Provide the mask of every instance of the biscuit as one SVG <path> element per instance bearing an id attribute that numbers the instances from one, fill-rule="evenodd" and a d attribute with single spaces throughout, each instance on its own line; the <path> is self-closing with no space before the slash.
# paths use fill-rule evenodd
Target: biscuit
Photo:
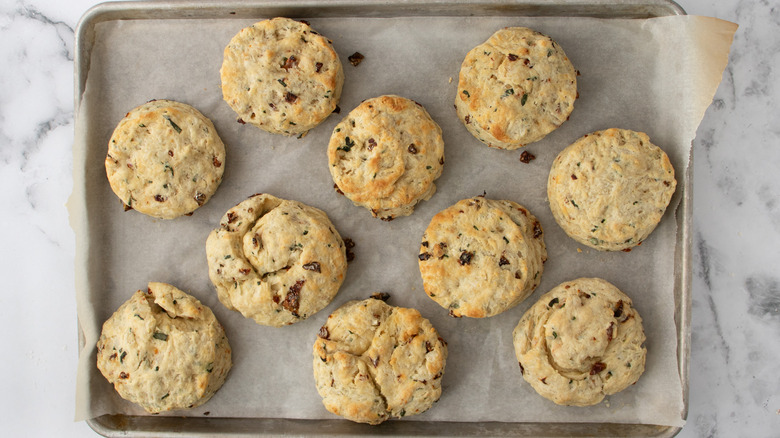
<path id="1" fill-rule="evenodd" d="M 461 66 L 455 104 L 458 116 L 471 134 L 490 147 L 512 150 L 542 139 L 568 119 L 577 96 L 577 72 L 560 46 L 549 37 L 527 28 L 517 27 L 507 27 L 495 32 L 487 41 L 468 52 Z"/>
<path id="2" fill-rule="evenodd" d="M 97 366 L 106 379 L 113 385 L 121 397 L 139 405 L 151 414 L 170 410 L 191 408 L 205 404 L 223 384 L 232 365 L 231 350 L 223 328 L 210 309 L 195 298 L 169 284 L 150 282 L 146 292 L 139 290 L 104 323 L 97 345 Z"/>
<path id="3" fill-rule="evenodd" d="M 363 301 L 349 301 L 331 314 L 320 330 L 313 347 L 313 369 L 317 389 L 327 410 L 355 422 L 378 424 L 392 417 L 398 418 L 422 413 L 441 397 L 441 381 L 447 357 L 447 346 L 430 322 L 414 309 L 389 306 L 379 299 L 368 299 Z"/>
<path id="4" fill-rule="evenodd" d="M 645 340 L 641 318 L 628 297 L 613 285 L 599 278 L 580 278 L 559 285 L 541 297 L 523 316 L 513 332 L 513 343 L 523 378 L 542 396 L 560 405 L 587 406 L 599 403 L 604 397 L 618 392 L 635 383 L 644 371 L 646 355 Z"/>
<path id="5" fill-rule="evenodd" d="M 613 128 L 586 135 L 563 150 L 556 158 L 549 173 L 547 191 L 550 207 L 556 221 L 568 235 L 580 243 L 598 250 L 609 251 L 628 250 L 644 241 L 660 222 L 676 188 L 674 170 L 667 155 L 658 147 L 652 144 L 645 133 Z"/>
<path id="6" fill-rule="evenodd" d="M 229 309 L 234 310 L 262 325 L 277 326 L 289 325 L 307 318 L 329 304 L 338 291 L 345 277 L 347 267 L 346 250 L 343 240 L 324 212 L 296 201 L 284 200 L 265 194 L 257 194 L 250 197 L 229 210 L 221 219 L 220 226 L 209 234 L 206 245 L 209 276 L 217 291 L 219 300 Z"/>
<path id="7" fill-rule="evenodd" d="M 243 29 L 234 36 L 224 50 L 224 60 L 220 70 L 223 98 L 237 114 L 241 123 L 249 123 L 271 133 L 289 135 L 302 135 L 322 122 L 337 106 L 341 95 L 344 78 L 342 64 L 330 41 L 311 29 L 307 23 L 280 17 L 262 21 Z"/>
<path id="8" fill-rule="evenodd" d="M 328 146 L 329 167 L 336 187 L 356 205 L 369 209 L 373 216 L 388 220 L 401 216 L 410 215 L 418 202 L 430 199 L 436 189 L 434 182 L 441 174 L 444 161 L 444 146 L 441 129 L 420 104 L 400 96 L 386 95 L 364 101 L 335 127 Z"/>
<path id="9" fill-rule="evenodd" d="M 487 199 L 479 197 L 462 200 L 436 214 L 432 219 L 423 236 L 418 259 L 425 293 L 455 317 L 464 316 L 478 318 L 493 316 L 513 307 L 531 294 L 540 281 L 547 255 L 541 224 L 527 209 L 512 201 Z"/>
<path id="10" fill-rule="evenodd" d="M 126 207 L 157 218 L 172 219 L 185 214 L 190 214 L 209 200 L 220 184 L 223 176 L 225 159 L 225 147 L 212 122 L 197 110 L 186 104 L 168 100 L 153 100 L 132 110 L 119 122 L 110 139 L 105 163 L 106 173 L 112 189 Z"/>

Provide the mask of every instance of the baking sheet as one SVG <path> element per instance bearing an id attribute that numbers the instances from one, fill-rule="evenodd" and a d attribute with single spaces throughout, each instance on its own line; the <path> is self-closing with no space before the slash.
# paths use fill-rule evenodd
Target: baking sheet
<path id="1" fill-rule="evenodd" d="M 692 138 L 720 79 L 735 26 L 719 20 L 686 16 L 641 20 L 574 18 L 473 17 L 321 18 L 307 17 L 316 31 L 330 37 L 345 66 L 346 78 L 340 115 L 333 115 L 302 139 L 274 136 L 240 123 L 221 98 L 219 75 L 223 47 L 238 30 L 264 17 L 248 19 L 107 21 L 96 25 L 85 90 L 79 106 L 74 161 L 75 191 L 71 203 L 72 221 L 82 253 L 77 271 L 78 310 L 85 346 L 80 355 L 76 419 L 83 420 L 106 414 L 145 415 L 142 410 L 120 399 L 95 367 L 95 344 L 102 322 L 137 289 L 143 289 L 148 281 L 165 281 L 189 292 L 211 307 L 224 325 L 233 348 L 235 365 L 225 385 L 206 406 L 174 416 L 321 419 L 336 418 L 323 409 L 311 375 L 311 346 L 325 317 L 346 300 L 363 298 L 376 290 L 392 293 L 391 304 L 420 309 L 450 344 L 441 400 L 426 413 L 402 421 L 635 423 L 677 426 L 684 424 L 683 390 L 679 375 L 675 310 L 675 250 L 680 234 L 673 216 L 681 198 Z M 298 200 L 325 210 L 342 235 L 356 241 L 356 257 L 338 296 L 327 308 L 302 323 L 279 329 L 262 327 L 222 307 L 207 276 L 204 239 L 226 210 L 257 191 Z M 511 343 L 511 332 L 523 312 L 542 294 L 560 282 L 582 276 L 601 276 L 630 294 L 645 322 L 648 352 L 647 370 L 636 385 L 589 409 L 558 407 L 536 395 L 520 376 Z M 454 319 L 423 294 L 416 258 L 420 238 L 432 215 L 456 201 L 485 192 L 489 198 L 514 200 L 528 207 L 543 223 L 549 257 L 540 286 L 530 298 L 513 309 L 487 320 Z M 555 154 L 581 135 L 612 126 L 644 131 L 671 156 L 680 187 L 662 223 L 643 245 L 630 253 L 602 253 L 578 246 L 554 223 L 545 199 L 546 177 Z M 555 38 L 580 72 L 579 97 L 570 120 L 543 140 L 524 148 L 537 156 L 529 165 L 519 162 L 519 152 L 488 149 L 466 132 L 453 110 L 459 66 L 466 52 L 503 26 L 529 26 Z M 103 165 L 106 144 L 115 124 L 130 109 L 152 98 L 168 98 L 190 103 L 212 119 L 227 148 L 226 176 L 215 196 L 192 216 L 164 222 L 133 212 L 124 213 L 106 181 Z M 424 105 L 444 131 L 446 164 L 434 198 L 419 205 L 412 216 L 383 223 L 333 191 L 325 151 L 332 127 L 364 98 L 393 93 L 414 99 Z M 356 50 L 367 57 L 357 68 L 348 64 L 345 58 Z"/>

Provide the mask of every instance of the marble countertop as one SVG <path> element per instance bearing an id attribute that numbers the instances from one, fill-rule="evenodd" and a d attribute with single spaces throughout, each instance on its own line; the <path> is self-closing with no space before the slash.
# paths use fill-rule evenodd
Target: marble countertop
<path id="1" fill-rule="evenodd" d="M 680 5 L 690 14 L 718 17 L 739 24 L 723 80 L 694 140 L 694 184 L 692 327 L 689 414 L 680 437 L 777 436 L 780 429 L 780 273 L 780 258 L 774 244 L 780 245 L 780 186 L 773 177 L 780 165 L 780 130 L 777 103 L 780 97 L 780 3 L 764 0 L 681 0 Z M 73 422 L 77 351 L 74 275 L 74 238 L 65 204 L 72 188 L 74 30 L 81 15 L 97 0 L 6 0 L 0 3 L 0 75 L 3 85 L 0 94 L 0 180 L 5 187 L 0 215 L 4 229 L 2 276 L 13 282 L 0 296 L 0 325 L 6 334 L 5 349 L 10 352 L 0 366 L 1 374 L 8 376 L 0 398 L 4 436 L 95 436 L 85 422 Z"/>

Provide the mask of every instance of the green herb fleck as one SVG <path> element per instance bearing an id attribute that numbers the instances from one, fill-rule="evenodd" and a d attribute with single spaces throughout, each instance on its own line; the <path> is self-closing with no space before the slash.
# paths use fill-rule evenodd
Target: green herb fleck
<path id="1" fill-rule="evenodd" d="M 552 49 L 548 49 L 547 56 L 548 57 L 550 57 L 553 53 Z"/>
<path id="2" fill-rule="evenodd" d="M 147 126 L 144 125 L 146 124 L 140 123 L 142 124 L 137 125 L 142 128 Z"/>
<path id="3" fill-rule="evenodd" d="M 162 116 L 165 118 L 177 133 L 181 133 L 182 131 L 182 130 L 176 123 L 171 120 L 170 116 L 166 115 Z"/>
<path id="4" fill-rule="evenodd" d="M 557 339 L 558 335 L 554 330 L 552 333 L 553 334 L 553 338 L 556 339 Z"/>
<path id="5" fill-rule="evenodd" d="M 308 233 L 308 230 L 304 230 L 302 234 L 305 235 L 309 234 Z"/>
<path id="6" fill-rule="evenodd" d="M 556 297 L 549 302 L 548 307 L 552 307 L 553 305 L 558 303 L 559 302 L 559 298 Z"/>
<path id="7" fill-rule="evenodd" d="M 345 138 L 345 145 L 338 147 L 337 150 L 341 150 L 345 152 L 349 152 L 354 145 L 355 147 L 355 142 L 348 136 L 346 137 Z"/>
<path id="8" fill-rule="evenodd" d="M 283 87 L 287 87 L 287 85 L 284 81 L 283 79 L 279 79 L 277 80 Z"/>
<path id="9" fill-rule="evenodd" d="M 144 318 L 142 318 L 139 314 L 135 314 L 133 315 L 141 320 L 144 320 Z"/>
<path id="10" fill-rule="evenodd" d="M 210 373 L 213 371 L 213 362 L 211 362 L 206 366 L 206 370 L 209 374 Z"/>
<path id="11" fill-rule="evenodd" d="M 590 243 L 594 245 L 598 245 L 599 243 L 599 239 L 593 237 L 589 239 Z"/>
<path id="12" fill-rule="evenodd" d="M 470 94 L 467 90 L 463 90 L 462 92 L 465 96 L 466 95 L 467 98 L 470 98 Z"/>
<path id="13" fill-rule="evenodd" d="M 574 207 L 579 208 L 579 207 L 575 202 L 574 200 L 570 200 L 570 202 Z"/>
<path id="14" fill-rule="evenodd" d="M 473 225 L 473 227 L 475 230 L 479 230 L 479 228 L 475 225 Z"/>
<path id="15" fill-rule="evenodd" d="M 508 245 L 509 241 L 505 236 L 504 237 L 503 235 L 503 239 Z"/>
<path id="16" fill-rule="evenodd" d="M 171 394 L 167 393 L 163 396 L 162 396 L 160 400 L 164 400 L 166 398 Z"/>
<path id="17" fill-rule="evenodd" d="M 428 170 L 432 169 L 432 166 L 428 165 L 429 166 L 426 166 L 427 171 Z"/>
<path id="18" fill-rule="evenodd" d="M 123 359 L 126 357 L 127 353 L 128 352 L 122 352 L 122 354 L 120 356 L 120 363 L 123 363 Z"/>
<path id="19" fill-rule="evenodd" d="M 527 101 L 528 95 L 527 93 L 524 93 L 521 99 L 521 106 L 523 106 L 525 105 Z"/>
<path id="20" fill-rule="evenodd" d="M 514 89 L 512 88 L 508 88 L 510 89 L 506 89 L 503 97 L 509 96 L 514 94 Z"/>
<path id="21" fill-rule="evenodd" d="M 458 302 L 454 302 L 449 305 L 449 308 L 453 309 L 457 309 L 459 308 L 459 304 Z"/>
<path id="22" fill-rule="evenodd" d="M 227 255 L 225 255 L 224 258 L 225 260 L 230 259 L 233 257 L 229 254 Z"/>
<path id="23" fill-rule="evenodd" d="M 156 339 L 164 341 L 167 341 L 168 337 L 168 335 L 164 333 L 160 332 L 156 332 L 153 334 L 153 338 Z"/>

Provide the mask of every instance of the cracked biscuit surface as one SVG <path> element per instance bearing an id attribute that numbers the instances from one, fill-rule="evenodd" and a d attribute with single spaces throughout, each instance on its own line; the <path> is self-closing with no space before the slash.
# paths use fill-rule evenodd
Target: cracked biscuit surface
<path id="1" fill-rule="evenodd" d="M 313 370 L 317 389 L 327 410 L 355 422 L 378 424 L 392 417 L 399 418 L 424 412 L 441 397 L 441 383 L 447 356 L 447 346 L 431 323 L 414 309 L 391 306 L 378 299 L 348 302 L 332 313 L 320 330 L 313 347 Z"/>
<path id="2" fill-rule="evenodd" d="M 496 32 L 487 41 L 468 52 L 461 66 L 455 103 L 457 114 L 469 132 L 482 142 L 491 147 L 512 150 L 542 139 L 568 119 L 577 96 L 577 73 L 561 47 L 548 36 L 527 28 L 519 27 L 507 27 Z"/>
<path id="3" fill-rule="evenodd" d="M 374 217 L 390 220 L 398 216 L 409 216 L 417 203 L 431 198 L 436 189 L 434 182 L 442 173 L 444 158 L 444 146 L 441 129 L 421 105 L 409 99 L 392 95 L 386 95 L 366 100 L 353 110 L 335 127 L 328 146 L 329 169 L 337 188 L 356 205 L 366 207 Z"/>
<path id="4" fill-rule="evenodd" d="M 347 264 L 345 244 L 325 212 L 296 201 L 280 199 L 266 194 L 257 194 L 250 197 L 229 210 L 220 221 L 220 227 L 212 231 L 207 238 L 206 249 L 210 278 L 217 290 L 219 300 L 229 309 L 236 310 L 261 325 L 276 326 L 289 325 L 307 318 L 328 305 L 337 293 L 346 275 Z"/>
<path id="5" fill-rule="evenodd" d="M 541 223 L 526 209 L 513 201 L 487 199 L 479 196 L 461 201 L 435 215 L 423 235 L 418 262 L 426 294 L 456 317 L 464 316 L 478 318 L 493 316 L 513 307 L 530 295 L 540 282 L 547 255 Z"/>
<path id="6" fill-rule="evenodd" d="M 645 133 L 613 128 L 585 135 L 559 153 L 554 161 L 549 174 L 547 192 L 551 210 L 556 221 L 568 235 L 580 243 L 598 250 L 607 251 L 628 250 L 644 241 L 660 222 L 676 188 L 674 169 L 666 153 L 651 142 Z"/>
<path id="7" fill-rule="evenodd" d="M 307 23 L 282 17 L 259 22 L 243 29 L 234 36 L 224 50 L 223 64 L 220 70 L 223 98 L 239 117 L 240 122 L 249 123 L 271 133 L 287 135 L 299 135 L 305 133 L 319 124 L 336 109 L 342 91 L 344 76 L 342 64 L 330 41 L 310 28 Z"/>
<path id="8" fill-rule="evenodd" d="M 231 350 L 223 328 L 209 308 L 190 295 L 168 284 L 151 282 L 146 292 L 139 290 L 104 323 L 97 347 L 97 365 L 100 371 L 115 388 L 121 397 L 139 405 L 151 413 L 196 407 L 208 401 L 223 384 L 232 365 Z"/>
<path id="9" fill-rule="evenodd" d="M 540 395 L 560 405 L 587 406 L 599 403 L 606 396 L 623 390 L 637 381 L 643 372 L 646 358 L 645 337 L 642 320 L 629 297 L 607 281 L 597 278 L 580 278 L 559 285 L 541 297 L 523 316 L 513 332 L 513 343 L 523 377 Z"/>
<path id="10" fill-rule="evenodd" d="M 119 122 L 110 139 L 105 164 L 108 179 L 113 191 L 125 205 L 125 209 L 133 209 L 155 218 L 170 219 L 191 213 L 209 200 L 220 184 L 223 176 L 225 159 L 225 147 L 212 122 L 192 106 L 169 100 L 153 100 L 133 109 Z"/>

